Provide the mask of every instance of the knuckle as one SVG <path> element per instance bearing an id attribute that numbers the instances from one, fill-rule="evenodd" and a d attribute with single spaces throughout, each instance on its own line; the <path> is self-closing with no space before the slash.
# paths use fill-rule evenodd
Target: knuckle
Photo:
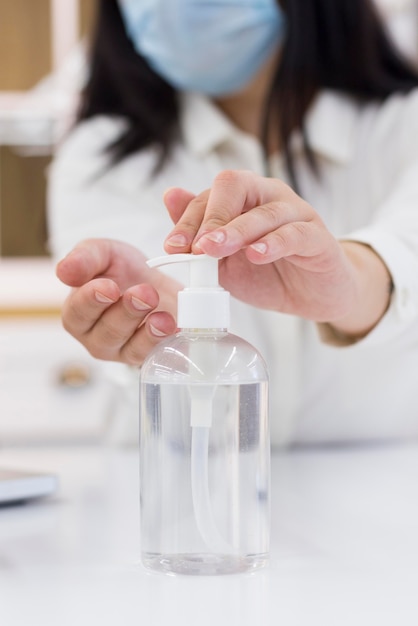
<path id="1" fill-rule="evenodd" d="M 268 221 L 268 223 L 277 223 L 279 217 L 282 211 L 281 212 L 282 207 L 282 203 L 278 202 L 265 203 L 261 208 L 263 219 Z"/>
<path id="2" fill-rule="evenodd" d="M 205 230 L 214 230 L 223 226 L 227 223 L 228 219 L 226 217 L 226 211 L 222 211 L 222 207 L 218 207 L 218 210 L 212 211 L 210 217 L 204 222 L 204 226 Z"/>
<path id="3" fill-rule="evenodd" d="M 63 328 L 72 335 L 76 337 L 82 334 L 82 330 L 88 323 L 88 318 L 82 312 L 82 308 L 77 306 L 70 297 L 64 304 L 62 310 L 61 319 Z"/>
<path id="4" fill-rule="evenodd" d="M 294 222 L 292 225 L 292 234 L 295 240 L 302 241 L 306 240 L 308 237 L 308 225 L 304 222 Z"/>
<path id="5" fill-rule="evenodd" d="M 263 205 L 262 210 L 264 214 L 270 221 L 275 222 L 279 221 L 282 222 L 286 221 L 293 212 L 293 208 L 288 202 L 279 200 L 281 201 L 270 202 Z"/>
<path id="6" fill-rule="evenodd" d="M 84 347 L 89 353 L 93 358 L 100 360 L 115 360 L 114 353 L 114 349 L 110 346 L 104 343 L 101 339 L 97 334 L 93 332 L 89 332 L 83 337 L 81 342 Z"/>
<path id="7" fill-rule="evenodd" d="M 203 194 L 195 198 L 191 201 L 187 209 L 178 222 L 174 230 L 178 231 L 189 232 L 189 231 L 194 232 L 198 227 L 205 213 L 207 202 L 207 198 L 205 194 Z"/>
<path id="8" fill-rule="evenodd" d="M 61 322 L 63 327 L 65 331 L 74 336 L 76 336 L 76 332 L 75 331 L 73 325 L 66 315 L 64 313 L 62 316 Z"/>
<path id="9" fill-rule="evenodd" d="M 187 225 L 194 226 L 195 224 L 196 218 L 203 214 L 207 203 L 207 199 L 202 197 L 196 197 L 190 204 L 181 221 L 182 225 Z"/>
<path id="10" fill-rule="evenodd" d="M 125 363 L 132 366 L 140 366 L 144 361 L 146 357 L 146 352 L 141 342 L 136 341 L 134 336 L 121 348 L 120 353 L 121 360 Z"/>
<path id="11" fill-rule="evenodd" d="M 117 346 L 123 344 L 126 338 L 124 332 L 117 327 L 115 327 L 109 324 L 103 324 L 100 329 L 100 338 L 104 345 Z"/>
<path id="12" fill-rule="evenodd" d="M 185 216 L 176 226 L 174 230 L 174 231 L 179 233 L 184 232 L 193 232 L 197 229 L 198 225 L 198 220 L 194 219 L 193 220 L 193 216 Z"/>
<path id="13" fill-rule="evenodd" d="M 102 341 L 101 336 L 99 341 L 97 335 L 92 334 L 88 334 L 84 339 L 82 343 L 83 345 L 92 357 L 99 360 L 110 361 L 114 361 L 116 362 L 121 361 L 120 354 L 120 345 L 116 346 L 107 344 Z"/>
<path id="14" fill-rule="evenodd" d="M 276 231 L 274 238 L 275 244 L 279 246 L 279 249 L 287 249 L 289 246 L 289 238 L 286 232 L 287 231 L 283 232 L 283 228 Z"/>
<path id="15" fill-rule="evenodd" d="M 82 330 L 83 329 L 91 325 L 91 321 L 88 315 L 84 314 L 81 308 L 74 306 L 68 311 L 65 317 L 65 321 L 70 331 L 76 333 L 78 329 L 81 334 Z"/>
<path id="16" fill-rule="evenodd" d="M 287 224 L 280 228 L 276 232 L 276 242 L 281 247 L 286 249 L 290 252 L 300 249 L 304 246 L 304 242 L 307 242 L 308 238 L 307 225 L 303 222 L 292 222 L 294 223 Z"/>
<path id="17" fill-rule="evenodd" d="M 107 356 L 102 346 L 96 344 L 87 340 L 83 343 L 85 347 L 93 358 L 102 360 L 107 358 Z"/>
<path id="18" fill-rule="evenodd" d="M 247 223 L 247 221 L 237 219 L 234 222 L 232 232 L 232 236 L 234 236 L 245 241 L 250 237 L 253 230 L 251 224 Z"/>

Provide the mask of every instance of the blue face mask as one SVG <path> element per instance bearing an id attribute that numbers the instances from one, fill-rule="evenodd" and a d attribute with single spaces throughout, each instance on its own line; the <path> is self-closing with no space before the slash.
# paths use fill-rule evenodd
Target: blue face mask
<path id="1" fill-rule="evenodd" d="M 284 30 L 284 16 L 276 0 L 119 0 L 127 31 L 137 51 L 146 58 L 151 67 L 177 89 L 203 92 L 212 96 L 220 96 L 238 91 L 248 83 L 281 43 Z"/>

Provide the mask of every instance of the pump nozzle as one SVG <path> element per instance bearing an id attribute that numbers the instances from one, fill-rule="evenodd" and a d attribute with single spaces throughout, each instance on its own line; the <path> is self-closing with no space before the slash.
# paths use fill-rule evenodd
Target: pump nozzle
<path id="1" fill-rule="evenodd" d="M 147 261 L 147 265 L 151 268 L 161 267 L 165 265 L 183 263 L 189 263 L 190 271 L 190 283 L 189 287 L 202 288 L 219 288 L 218 279 L 218 259 L 204 254 L 197 255 L 186 253 L 180 253 L 169 255 L 161 256 Z"/>

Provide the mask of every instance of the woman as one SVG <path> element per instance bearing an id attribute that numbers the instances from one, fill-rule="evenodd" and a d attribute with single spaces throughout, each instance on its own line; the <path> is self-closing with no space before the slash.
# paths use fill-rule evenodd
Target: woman
<path id="1" fill-rule="evenodd" d="M 86 238 L 58 266 L 58 277 L 73 288 L 63 311 L 64 326 L 97 357 L 139 366 L 153 345 L 175 329 L 175 302 L 178 282 L 145 266 L 144 257 L 161 254 L 163 241 L 167 252 L 204 252 L 219 257 L 221 282 L 236 298 L 232 330 L 255 344 L 268 361 L 271 379 L 272 439 L 276 444 L 408 437 L 418 435 L 417 392 L 413 373 L 418 365 L 418 150 L 414 137 L 418 130 L 418 78 L 391 46 L 370 3 L 362 0 L 303 0 L 209 3 L 157 0 L 145 7 L 139 0 L 120 1 L 126 28 L 116 2 L 101 2 L 89 81 L 83 98 L 79 123 L 59 152 L 51 172 L 49 208 L 52 250 L 58 257 Z"/>

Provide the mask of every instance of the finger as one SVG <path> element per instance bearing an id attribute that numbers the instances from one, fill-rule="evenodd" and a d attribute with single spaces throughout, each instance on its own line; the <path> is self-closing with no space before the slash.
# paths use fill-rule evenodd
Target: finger
<path id="1" fill-rule="evenodd" d="M 96 279 L 81 287 L 74 290 L 64 303 L 62 317 L 65 329 L 87 346 L 88 337 L 95 327 L 106 324 L 106 320 L 110 317 L 110 325 L 119 323 L 123 324 L 125 320 L 120 311 L 126 311 L 126 318 L 135 319 L 135 324 L 139 324 L 150 311 L 158 305 L 159 300 L 158 295 L 154 288 L 149 285 L 139 285 L 129 290 L 121 297 L 117 285 L 108 279 Z"/>
<path id="2" fill-rule="evenodd" d="M 206 190 L 196 196 L 189 197 L 185 194 L 179 197 L 179 206 L 181 203 L 181 211 L 178 207 L 177 214 L 181 214 L 174 228 L 165 240 L 164 245 L 165 250 L 169 253 L 178 252 L 189 252 L 193 241 L 200 226 L 205 212 L 210 190 Z"/>
<path id="3" fill-rule="evenodd" d="M 175 187 L 171 187 L 164 192 L 163 199 L 170 216 L 174 224 L 178 222 L 190 202 L 195 198 L 196 195 L 184 189 Z"/>
<path id="4" fill-rule="evenodd" d="M 136 285 L 123 294 L 119 300 L 111 304 L 103 304 L 103 311 L 97 316 L 98 309 L 94 301 L 88 306 L 86 288 L 81 288 L 75 293 L 71 304 L 73 308 L 72 314 L 67 311 L 65 315 L 67 329 L 78 338 L 94 357 L 107 360 L 127 362 L 131 364 L 138 364 L 153 344 L 157 343 L 162 337 L 175 331 L 176 324 L 173 318 L 169 313 L 161 312 L 147 320 L 149 315 L 158 304 L 158 294 L 151 285 Z M 143 341 L 142 348 L 138 344 L 134 350 L 131 340 L 134 335 Z M 143 325 L 146 319 L 148 324 L 142 333 L 138 333 L 138 329 Z M 90 311 L 90 316 L 86 317 L 86 311 Z M 79 319 L 81 310 L 83 318 Z"/>
<path id="5" fill-rule="evenodd" d="M 279 201 L 267 203 L 243 214 L 238 216 L 225 226 L 205 234 L 196 242 L 195 247 L 212 256 L 219 257 L 229 256 L 240 250 L 256 243 L 263 237 L 276 230 L 285 224 L 295 221 L 299 222 L 312 220 L 316 214 L 310 206 L 299 198 L 297 202 L 293 203 Z"/>
<path id="6" fill-rule="evenodd" d="M 316 267 L 312 265 L 311 259 L 318 256 L 318 264 L 320 261 L 321 255 L 329 249 L 331 243 L 326 242 L 332 237 L 325 228 L 321 228 L 318 224 L 311 221 L 289 222 L 255 242 L 247 248 L 246 253 L 248 260 L 255 264 L 261 264 L 270 263 L 280 259 L 292 257 L 295 262 L 297 257 L 299 260 L 298 265 L 303 265 L 309 258 L 309 267 L 314 272 Z"/>
<path id="7" fill-rule="evenodd" d="M 90 329 L 107 308 L 117 302 L 120 297 L 120 291 L 117 285 L 113 281 L 106 279 L 96 279 L 79 288 L 74 288 L 63 304 L 62 311 L 62 319 L 64 328 L 71 334 L 77 338 L 79 338 L 90 330 Z"/>
<path id="8" fill-rule="evenodd" d="M 204 215 L 194 243 L 205 233 L 218 229 L 228 224 L 236 217 L 257 207 L 276 201 L 290 202 L 299 198 L 290 188 L 279 180 L 266 178 L 256 175 L 252 172 L 244 170 L 227 170 L 222 172 L 216 177 L 210 193 Z"/>
<path id="9" fill-rule="evenodd" d="M 176 248 L 183 252 L 190 251 L 192 245 L 203 232 L 210 231 L 225 224 L 245 210 L 247 203 L 247 179 L 251 172 L 229 170 L 220 173 L 215 179 L 211 189 L 206 190 L 193 198 L 184 209 L 180 218 L 177 222 L 175 227 L 165 241 L 165 249 L 169 252 Z M 197 248 L 196 252 L 201 252 Z"/>
<path id="10" fill-rule="evenodd" d="M 225 237 L 222 227 L 229 226 L 230 222 L 240 215 L 250 211 L 256 207 L 270 202 L 274 200 L 295 201 L 300 198 L 286 185 L 277 179 L 266 179 L 246 170 L 227 170 L 220 173 L 215 179 L 211 189 L 195 197 L 185 209 L 175 228 L 166 241 L 166 249 L 170 252 L 168 245 L 174 241 L 186 251 L 192 246 L 192 251 L 196 253 L 203 252 L 197 243 L 206 233 L 213 233 L 213 241 L 218 244 L 223 244 Z M 209 246 L 206 251 L 209 255 L 214 253 Z"/>
<path id="11" fill-rule="evenodd" d="M 118 359 L 123 362 L 132 365 L 140 366 L 153 347 L 165 337 L 172 334 L 176 331 L 176 323 L 173 317 L 167 312 L 159 311 L 148 316 L 144 324 L 138 328 L 133 333 L 119 350 Z"/>
<path id="12" fill-rule="evenodd" d="M 89 239 L 81 242 L 63 259 L 57 265 L 56 272 L 59 279 L 69 286 L 79 287 L 91 280 L 100 276 L 114 279 L 122 289 L 141 282 L 151 282 L 152 271 L 147 268 L 144 255 L 133 246 L 119 241 L 108 239 Z"/>
<path id="13" fill-rule="evenodd" d="M 111 246 L 109 240 L 99 240 L 89 239 L 81 242 L 65 257 L 57 265 L 56 272 L 59 279 L 67 285 L 76 287 L 82 285 L 97 276 L 104 275 L 111 262 Z"/>

